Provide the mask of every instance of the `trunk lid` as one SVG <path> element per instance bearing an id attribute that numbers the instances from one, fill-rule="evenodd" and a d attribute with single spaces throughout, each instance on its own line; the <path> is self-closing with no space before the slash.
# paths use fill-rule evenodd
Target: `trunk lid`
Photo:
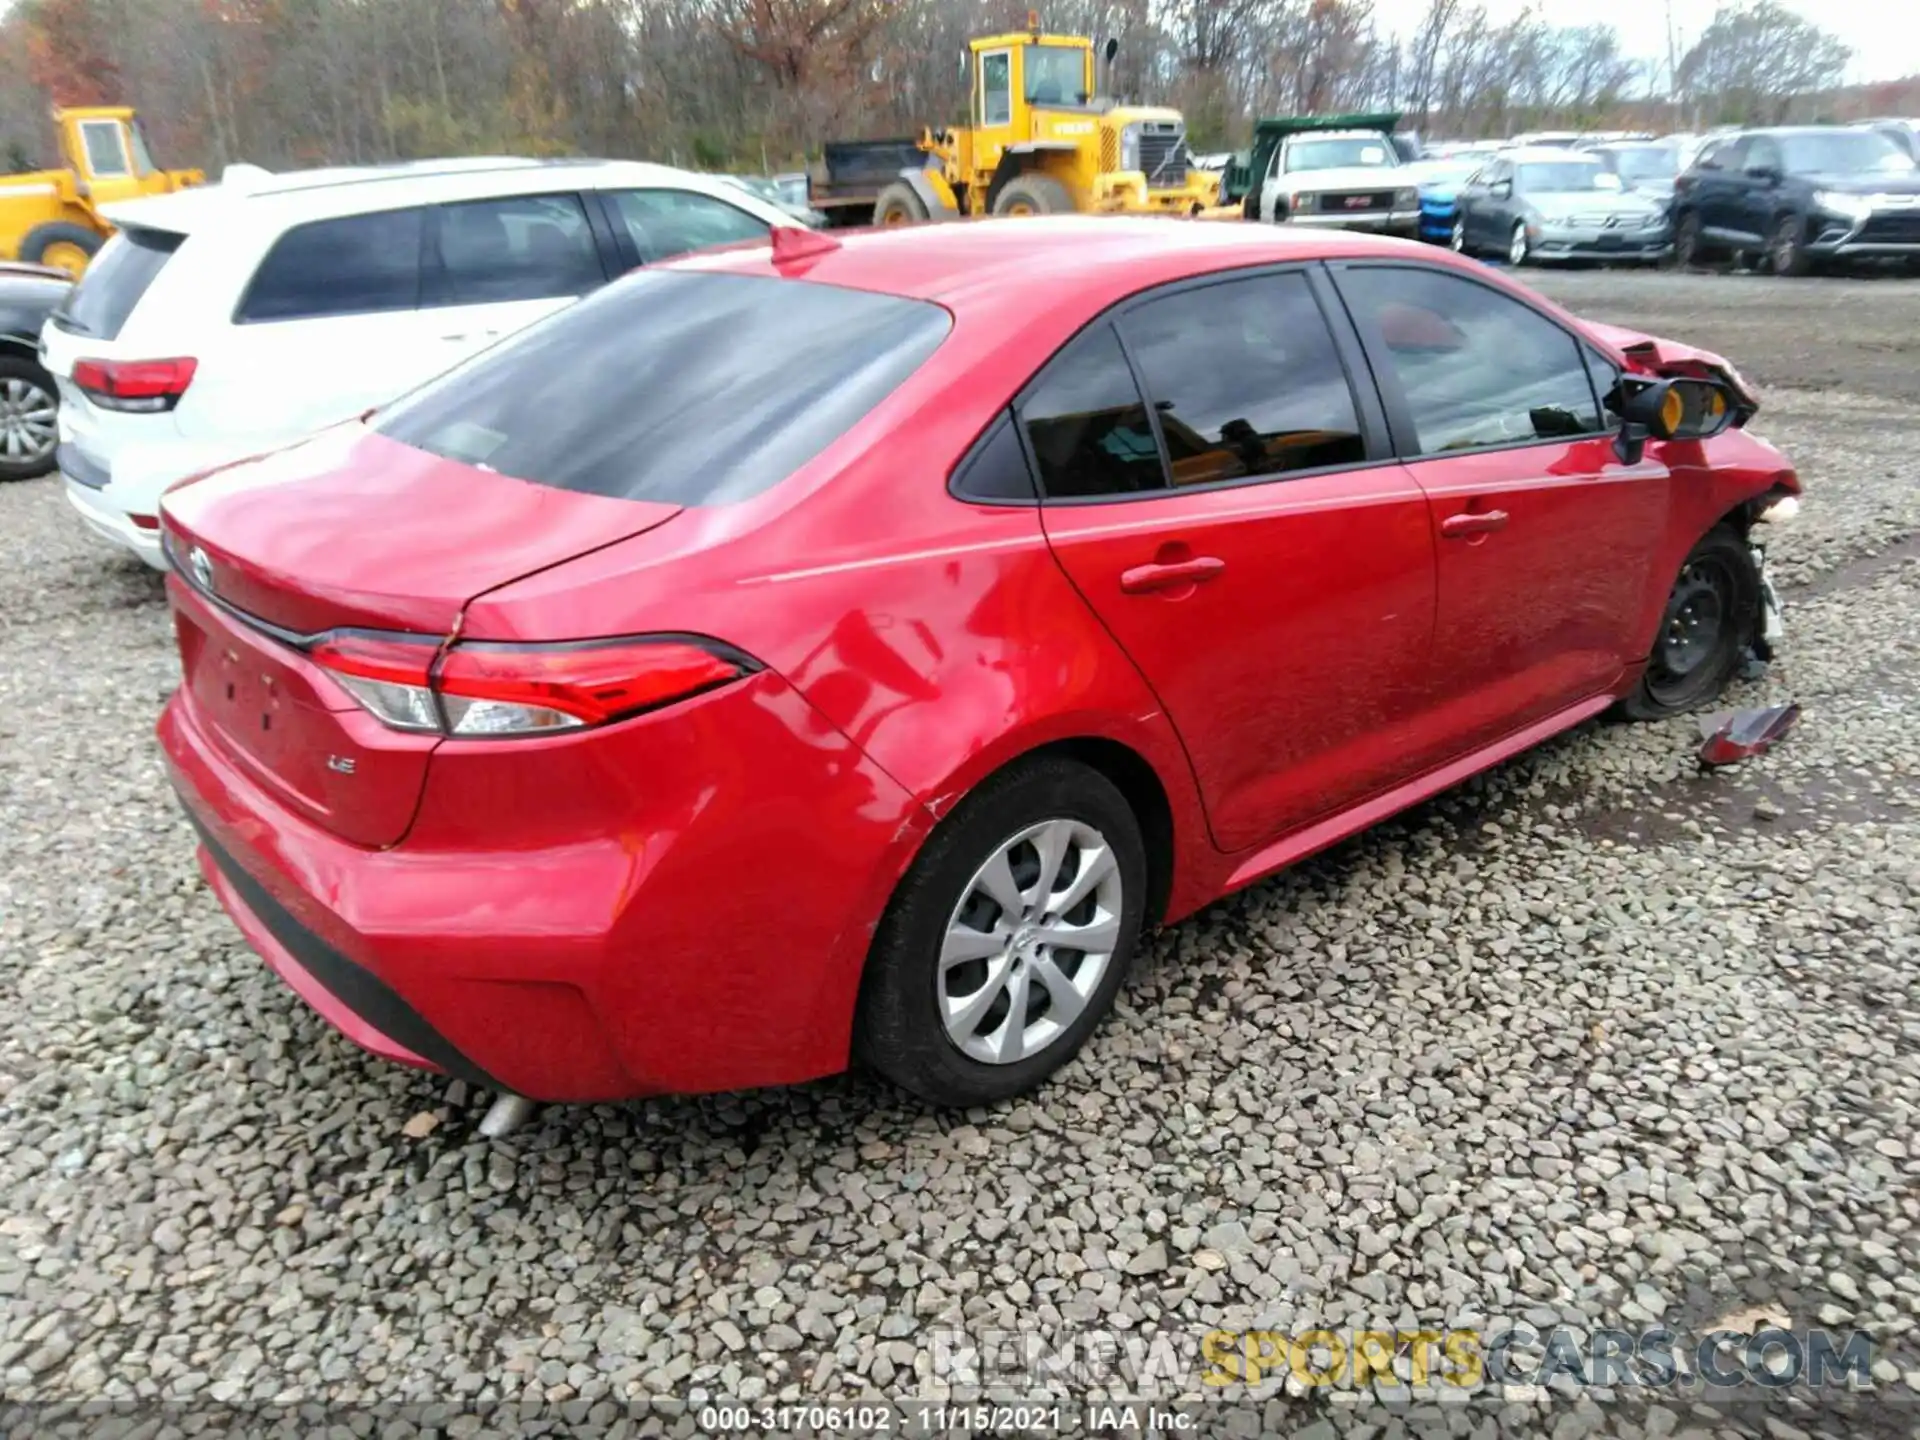
<path id="1" fill-rule="evenodd" d="M 564 491 L 433 455 L 379 435 L 354 421 L 282 451 L 220 470 L 170 490 L 163 501 L 164 530 L 184 573 L 227 605 L 271 626 L 305 636 L 339 628 L 367 628 L 446 636 L 466 602 L 481 592 L 660 525 L 680 511 L 677 505 Z M 196 547 L 207 558 L 204 568 L 192 562 Z"/>
<path id="2" fill-rule="evenodd" d="M 199 728 L 224 757 L 294 812 L 353 843 L 380 848 L 402 839 L 412 819 L 438 735 L 393 731 L 373 717 L 306 653 L 302 640 L 339 628 L 407 632 L 429 656 L 453 632 L 468 601 L 488 590 L 661 525 L 678 513 L 678 506 L 566 492 L 446 460 L 367 431 L 356 422 L 284 451 L 218 471 L 167 493 L 162 523 L 177 572 L 170 582 L 186 693 Z"/>

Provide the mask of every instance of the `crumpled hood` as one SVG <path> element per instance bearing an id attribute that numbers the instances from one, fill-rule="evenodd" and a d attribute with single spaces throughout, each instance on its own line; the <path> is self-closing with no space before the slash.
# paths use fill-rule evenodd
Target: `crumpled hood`
<path id="1" fill-rule="evenodd" d="M 1589 332 L 1615 346 L 1631 361 L 1649 373 L 1665 377 L 1688 377 L 1720 380 L 1733 390 L 1741 408 L 1751 413 L 1759 407 L 1757 394 L 1732 363 L 1717 353 L 1672 340 L 1604 323 L 1588 321 L 1584 323 Z"/>

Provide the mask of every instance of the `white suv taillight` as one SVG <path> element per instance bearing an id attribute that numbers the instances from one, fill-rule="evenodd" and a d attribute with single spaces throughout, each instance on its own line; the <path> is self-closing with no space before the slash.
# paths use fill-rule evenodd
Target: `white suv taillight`
<path id="1" fill-rule="evenodd" d="M 187 390 L 197 370 L 197 360 L 189 358 L 132 361 L 80 359 L 73 364 L 72 381 L 99 408 L 134 413 L 170 412 Z"/>
<path id="2" fill-rule="evenodd" d="M 528 736 L 591 727 L 681 700 L 754 672 L 758 664 L 727 646 L 698 637 L 668 635 L 550 644 L 464 643 L 442 651 L 433 637 L 345 630 L 321 638 L 307 653 L 366 709 L 389 728 L 467 738 Z"/>

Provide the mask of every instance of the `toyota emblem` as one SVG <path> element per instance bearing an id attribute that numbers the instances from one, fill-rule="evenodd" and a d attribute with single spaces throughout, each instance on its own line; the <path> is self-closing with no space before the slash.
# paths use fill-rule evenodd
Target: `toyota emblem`
<path id="1" fill-rule="evenodd" d="M 214 577 L 212 561 L 202 547 L 194 546 L 189 554 L 189 566 L 197 586 L 212 594 Z"/>

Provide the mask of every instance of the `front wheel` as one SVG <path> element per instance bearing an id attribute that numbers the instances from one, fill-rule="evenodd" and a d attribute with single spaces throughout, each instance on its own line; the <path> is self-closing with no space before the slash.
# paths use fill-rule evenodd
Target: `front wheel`
<path id="1" fill-rule="evenodd" d="M 1027 216 L 1066 213 L 1072 212 L 1074 208 L 1072 197 L 1066 186 L 1050 176 L 1039 174 L 1027 174 L 1008 181 L 996 196 L 991 211 L 995 216 Z"/>
<path id="2" fill-rule="evenodd" d="M 923 222 L 929 218 L 929 212 L 918 193 L 905 181 L 896 181 L 883 188 L 877 197 L 872 224 L 878 227 L 892 227 Z"/>
<path id="3" fill-rule="evenodd" d="M 1471 255 L 1466 234 L 1466 223 L 1463 216 L 1457 216 L 1454 222 L 1450 238 L 1450 247 L 1454 253 L 1464 255 Z"/>
<path id="4" fill-rule="evenodd" d="M 1524 222 L 1516 222 L 1511 234 L 1508 252 L 1508 259 L 1513 266 L 1520 267 L 1531 264 L 1532 254 Z"/>
<path id="5" fill-rule="evenodd" d="M 32 361 L 20 355 L 0 354 L 0 482 L 28 479 L 43 475 L 54 469 L 57 440 L 57 387 L 54 378 Z"/>
<path id="6" fill-rule="evenodd" d="M 1721 525 L 1708 533 L 1690 552 L 1668 596 L 1652 652 L 1640 682 L 1622 702 L 1620 708 L 1630 719 L 1653 720 L 1694 710 L 1717 698 L 1734 676 L 1760 625 L 1762 585 L 1752 548 L 1733 529 Z"/>
<path id="7" fill-rule="evenodd" d="M 993 1103 L 1030 1090 L 1074 1054 L 1110 1007 L 1137 945 L 1147 888 L 1145 850 L 1139 823 L 1119 790 L 1101 773 L 1070 759 L 1046 757 L 1004 770 L 973 793 L 934 831 L 898 889 L 875 936 L 855 1018 L 855 1054 L 902 1087 L 936 1104 L 960 1107 Z"/>

